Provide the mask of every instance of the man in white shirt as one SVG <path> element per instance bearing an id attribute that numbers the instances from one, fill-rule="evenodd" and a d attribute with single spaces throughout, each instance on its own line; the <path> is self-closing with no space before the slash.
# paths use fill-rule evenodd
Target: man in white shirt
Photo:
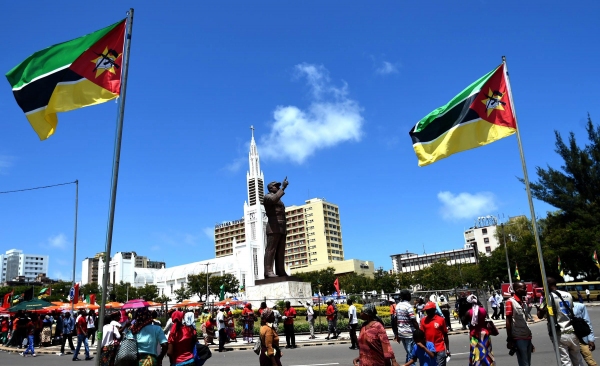
<path id="1" fill-rule="evenodd" d="M 308 321 L 309 325 L 309 330 L 311 335 L 308 339 L 314 339 L 316 338 L 314 334 L 314 321 L 315 323 L 314 314 L 314 310 L 310 302 L 306 302 L 304 305 L 300 300 L 299 303 L 303 305 L 306 309 L 306 320 Z"/>
<path id="2" fill-rule="evenodd" d="M 546 302 L 540 307 L 538 307 L 537 315 L 540 320 L 548 314 L 554 317 L 555 321 L 558 325 L 557 332 L 560 359 L 563 366 L 576 366 L 583 365 L 583 359 L 580 350 L 580 344 L 577 336 L 576 336 L 569 316 L 570 312 L 568 308 L 572 311 L 574 307 L 573 299 L 569 292 L 558 291 L 555 278 L 548 277 L 547 280 L 551 294 L 546 294 Z M 552 325 L 548 319 L 548 333 L 552 339 L 552 335 L 550 327 Z M 556 294 L 560 294 L 560 297 Z"/>
<path id="3" fill-rule="evenodd" d="M 216 320 L 218 325 L 219 339 L 219 345 L 218 352 L 223 352 L 227 350 L 224 347 L 226 340 L 227 335 L 225 330 L 226 326 L 225 319 L 224 307 L 220 305 L 217 315 Z"/>
<path id="4" fill-rule="evenodd" d="M 491 315 L 491 319 L 496 320 L 498 319 L 498 304 L 497 300 L 496 295 L 495 293 L 492 293 L 492 295 L 488 300 L 492 309 L 493 309 L 493 314 Z"/>
<path id="5" fill-rule="evenodd" d="M 586 288 L 585 291 L 588 304 L 589 302 L 590 304 L 590 293 L 589 289 Z"/>
<path id="6" fill-rule="evenodd" d="M 354 350 L 358 349 L 358 342 L 356 332 L 357 327 L 358 323 L 356 307 L 353 304 L 353 300 L 348 298 L 347 303 L 349 305 L 348 312 L 349 321 L 348 322 L 350 328 L 350 332 L 351 345 L 349 348 Z"/>

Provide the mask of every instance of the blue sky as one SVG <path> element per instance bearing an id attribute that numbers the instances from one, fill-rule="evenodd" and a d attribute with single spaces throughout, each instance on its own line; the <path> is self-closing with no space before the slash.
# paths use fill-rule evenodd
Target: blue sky
<path id="1" fill-rule="evenodd" d="M 404 251 L 431 252 L 463 247 L 463 231 L 480 215 L 530 215 L 525 192 L 517 177 L 523 176 L 515 136 L 466 152 L 420 169 L 407 132 L 420 118 L 448 101 L 463 88 L 501 63 L 501 56 L 506 54 L 530 177 L 535 178 L 535 166 L 561 165 L 554 151 L 554 129 L 564 135 L 573 130 L 581 142 L 586 141 L 584 126 L 588 112 L 600 123 L 598 98 L 600 49 L 596 46 L 600 28 L 597 20 L 600 4 L 594 1 L 571 2 L 467 1 L 461 3 L 389 1 L 372 2 L 338 1 L 281 2 L 277 1 L 164 2 L 142 1 L 64 2 L 5 3 L 0 19 L 3 52 L 0 69 L 4 73 L 39 49 L 89 33 L 123 18 L 129 5 L 135 8 L 135 16 L 113 245 L 113 252 L 134 250 L 170 266 L 213 257 L 212 227 L 217 223 L 241 218 L 246 197 L 245 184 L 250 125 L 254 125 L 266 181 L 288 178 L 290 182 L 284 201 L 287 205 L 303 203 L 307 198 L 322 197 L 339 205 L 346 258 L 373 260 L 378 267 L 391 268 L 390 255 Z M 14 100 L 6 81 L 0 91 L 3 132 L 0 137 L 0 191 L 80 180 L 77 278 L 81 277 L 81 259 L 104 250 L 116 113 L 115 102 L 60 114 L 57 133 L 41 143 Z M 50 277 L 71 277 L 74 206 L 74 185 L 0 196 L 0 252 L 13 248 L 50 256 Z M 542 216 L 553 207 L 535 201 L 537 214 Z"/>

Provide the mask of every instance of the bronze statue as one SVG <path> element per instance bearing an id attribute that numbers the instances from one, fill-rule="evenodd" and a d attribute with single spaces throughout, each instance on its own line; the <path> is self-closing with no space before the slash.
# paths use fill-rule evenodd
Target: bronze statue
<path id="1" fill-rule="evenodd" d="M 269 193 L 264 196 L 263 202 L 268 220 L 266 230 L 267 242 L 264 259 L 264 277 L 267 278 L 282 276 L 286 276 L 285 267 L 286 225 L 286 220 L 285 207 L 280 198 L 285 194 L 284 190 L 289 184 L 286 177 L 282 183 L 274 181 L 267 185 Z M 275 262 L 275 273 L 272 269 Z"/>

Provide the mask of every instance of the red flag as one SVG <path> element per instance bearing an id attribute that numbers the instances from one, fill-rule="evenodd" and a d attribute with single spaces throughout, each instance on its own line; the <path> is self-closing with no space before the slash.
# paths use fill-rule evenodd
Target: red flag
<path id="1" fill-rule="evenodd" d="M 72 300 L 75 304 L 76 303 L 80 301 L 79 296 L 79 284 L 75 284 L 74 287 L 74 295 Z"/>
<path id="2" fill-rule="evenodd" d="M 91 294 L 90 297 L 90 304 L 95 304 L 96 302 L 96 296 L 95 294 Z"/>
<path id="3" fill-rule="evenodd" d="M 334 286 L 337 292 L 338 296 L 340 295 L 340 290 L 338 278 L 336 278 L 334 282 Z"/>
<path id="4" fill-rule="evenodd" d="M 11 291 L 11 292 L 4 295 L 2 307 L 5 308 L 9 308 L 10 306 L 10 298 L 13 294 L 14 291 Z"/>

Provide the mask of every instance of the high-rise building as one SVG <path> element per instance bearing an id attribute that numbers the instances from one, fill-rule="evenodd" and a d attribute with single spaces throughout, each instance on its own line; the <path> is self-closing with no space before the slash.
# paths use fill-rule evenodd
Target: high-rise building
<path id="1" fill-rule="evenodd" d="M 48 274 L 49 256 L 45 255 L 29 254 L 23 254 L 23 251 L 15 249 L 10 249 L 4 254 L 0 254 L 0 264 L 1 268 L 0 275 L 0 282 L 5 282 L 10 281 L 19 276 L 23 276 L 28 281 L 34 281 L 39 273 Z"/>
<path id="2" fill-rule="evenodd" d="M 319 265 L 339 261 L 344 261 L 344 256 L 339 211 L 338 206 L 323 199 L 316 198 L 305 201 L 304 205 L 286 207 L 287 229 L 287 240 L 285 260 L 287 267 L 292 270 L 313 265 Z"/>
<path id="3" fill-rule="evenodd" d="M 110 279 L 118 282 L 126 277 L 124 268 L 129 268 L 130 266 L 134 272 L 136 268 L 141 268 L 158 269 L 165 268 L 165 262 L 159 261 L 153 261 L 145 256 L 138 256 L 136 252 L 118 252 L 111 258 L 110 267 L 112 270 Z M 104 269 L 104 266 L 100 267 L 100 263 L 103 263 L 105 252 L 101 252 L 96 254 L 93 258 L 85 258 L 82 262 L 82 284 L 93 283 L 100 283 L 102 275 L 99 272 Z"/>
<path id="4" fill-rule="evenodd" d="M 478 252 L 487 256 L 491 256 L 492 251 L 496 249 L 500 244 L 496 237 L 498 221 L 496 217 L 490 215 L 479 217 L 475 220 L 474 226 L 464 231 L 465 244 L 465 248 L 472 247 L 476 248 Z"/>
<path id="5" fill-rule="evenodd" d="M 447 265 L 462 264 L 478 264 L 478 258 L 474 247 L 464 247 L 466 248 L 420 255 L 409 252 L 391 255 L 392 261 L 392 271 L 395 273 L 409 273 L 421 270 L 439 261 L 445 261 Z"/>

